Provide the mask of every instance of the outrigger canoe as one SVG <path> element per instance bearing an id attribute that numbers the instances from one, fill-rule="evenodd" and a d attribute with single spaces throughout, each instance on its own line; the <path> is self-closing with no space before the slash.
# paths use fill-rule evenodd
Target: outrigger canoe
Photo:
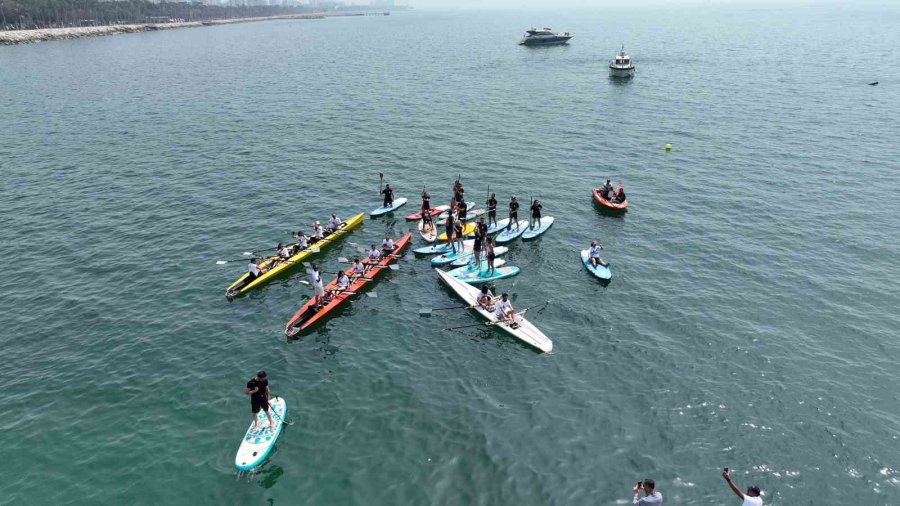
<path id="1" fill-rule="evenodd" d="M 498 321 L 493 311 L 483 308 L 477 304 L 477 298 L 480 293 L 480 289 L 458 280 L 446 272 L 437 270 L 439 276 L 450 288 L 482 317 L 487 320 L 487 325 L 496 326 L 520 340 L 545 353 L 552 351 L 553 345 L 551 340 L 525 318 L 525 310 L 517 314 L 515 327 L 511 327 L 507 323 Z"/>
<path id="2" fill-rule="evenodd" d="M 273 268 L 268 267 L 281 258 L 277 255 L 273 255 L 261 263 L 261 267 L 269 269 L 248 283 L 249 273 L 245 273 L 226 288 L 226 299 L 231 300 L 287 272 L 292 268 L 304 261 L 307 257 L 317 252 L 331 244 L 338 239 L 363 222 L 364 213 L 361 213 L 343 222 L 336 231 L 326 235 L 323 239 L 311 242 L 308 247 L 298 252 L 285 261 L 279 261 Z"/>
<path id="3" fill-rule="evenodd" d="M 593 188 L 592 193 L 595 202 L 607 211 L 619 213 L 627 211 L 628 203 L 627 199 L 620 203 L 614 203 L 608 200 L 601 195 L 601 189 L 597 188 Z"/>
<path id="4" fill-rule="evenodd" d="M 315 305 L 315 297 L 313 297 L 296 312 L 287 323 L 284 333 L 288 337 L 293 337 L 307 330 L 314 325 L 322 321 L 337 308 L 373 280 L 393 262 L 402 255 L 403 249 L 409 244 L 412 234 L 408 233 L 395 242 L 394 253 L 380 258 L 377 262 L 373 263 L 367 258 L 362 261 L 368 267 L 363 275 L 352 281 L 347 289 L 333 296 L 328 296 L 329 291 L 337 287 L 337 278 L 325 286 L 326 300 L 323 306 L 317 309 Z M 345 271 L 349 278 L 352 273 L 352 267 Z"/>

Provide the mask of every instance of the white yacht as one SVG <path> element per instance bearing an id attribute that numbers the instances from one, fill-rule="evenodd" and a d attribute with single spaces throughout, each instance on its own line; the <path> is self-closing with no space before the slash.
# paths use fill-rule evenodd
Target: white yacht
<path id="1" fill-rule="evenodd" d="M 625 52 L 623 45 L 622 49 L 609 64 L 609 73 L 610 77 L 618 77 L 625 78 L 632 77 L 635 71 L 635 67 L 633 62 Z"/>
<path id="2" fill-rule="evenodd" d="M 569 32 L 561 33 L 555 33 L 549 28 L 539 29 L 533 27 L 526 31 L 520 45 L 534 46 L 545 45 L 557 45 L 566 44 L 570 39 L 574 37 L 574 34 Z"/>

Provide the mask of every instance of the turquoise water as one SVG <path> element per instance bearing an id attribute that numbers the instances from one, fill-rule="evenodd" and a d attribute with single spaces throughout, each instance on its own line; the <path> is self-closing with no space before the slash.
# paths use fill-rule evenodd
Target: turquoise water
<path id="1" fill-rule="evenodd" d="M 758 483 L 770 504 L 900 504 L 899 291 L 900 264 L 897 141 L 900 131 L 899 11 L 676 9 L 524 13 L 405 13 L 391 17 L 268 22 L 0 48 L 0 175 L 3 222 L 0 240 L 9 282 L 0 287 L 3 321 L 1 504 L 357 504 L 528 505 L 623 504 L 637 478 L 654 477 L 668 504 L 737 504 L 717 473 L 728 465 L 741 486 Z M 554 353 L 543 356 L 493 329 L 440 330 L 479 321 L 474 314 L 449 311 L 421 318 L 418 309 L 458 304 L 424 260 L 407 257 L 374 288 L 378 298 L 360 298 L 323 328 L 295 342 L 282 339 L 283 325 L 309 294 L 298 273 L 229 305 L 223 289 L 243 268 L 242 262 L 216 266 L 336 211 L 343 217 L 378 207 L 378 171 L 410 198 L 425 184 L 441 204 L 458 174 L 476 201 L 490 188 L 502 198 L 538 196 L 557 223 L 539 241 L 514 243 L 506 259 L 524 273 L 498 286 L 515 293 L 518 308 L 553 300 L 530 319 L 554 341 Z M 251 416 L 242 385 L 261 367 L 269 372 L 274 393 L 286 397 L 292 419 L 268 462 L 253 475 L 236 478 L 232 459 Z M 345 243 L 320 257 L 327 269 L 389 230 L 399 234 L 411 227 L 400 219 L 369 220 Z M 632 208 L 624 218 L 601 215 L 591 203 L 590 188 L 606 178 L 623 179 Z M 539 23 L 578 34 L 569 47 L 532 49 L 516 46 L 521 30 Z M 613 279 L 605 286 L 584 271 L 577 252 L 599 238 L 613 264 Z M 636 78 L 626 84 L 608 81 L 605 64 L 623 42 L 639 66 Z"/>

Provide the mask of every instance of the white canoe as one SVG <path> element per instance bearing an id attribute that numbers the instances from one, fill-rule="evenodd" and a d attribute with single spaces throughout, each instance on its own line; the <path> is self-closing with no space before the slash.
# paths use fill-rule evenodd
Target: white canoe
<path id="1" fill-rule="evenodd" d="M 543 352 L 552 352 L 553 345 L 552 341 L 538 329 L 522 316 L 518 316 L 518 328 L 511 328 L 505 323 L 498 322 L 493 312 L 477 306 L 473 308 L 484 318 L 513 336 Z M 480 289 L 457 279 L 445 272 L 437 270 L 441 279 L 469 305 L 475 305 Z"/>

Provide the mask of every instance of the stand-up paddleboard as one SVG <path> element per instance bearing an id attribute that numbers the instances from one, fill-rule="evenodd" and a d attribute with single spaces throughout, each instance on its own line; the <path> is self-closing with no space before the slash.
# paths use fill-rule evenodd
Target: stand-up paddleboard
<path id="1" fill-rule="evenodd" d="M 484 215 L 487 212 L 483 209 L 468 209 L 466 216 L 462 220 L 467 221 L 473 220 L 480 216 Z"/>
<path id="2" fill-rule="evenodd" d="M 492 235 L 503 230 L 507 225 L 510 221 L 509 218 L 505 218 L 497 221 L 496 224 L 489 226 L 486 233 L 489 235 Z"/>
<path id="3" fill-rule="evenodd" d="M 474 261 L 474 252 L 469 253 L 465 253 L 454 260 L 450 264 L 451 266 L 458 267 L 467 265 Z M 503 255 L 508 252 L 508 248 L 504 246 L 498 246 L 494 248 L 495 256 L 499 256 Z M 481 256 L 482 259 L 486 258 L 484 250 Z"/>
<path id="4" fill-rule="evenodd" d="M 448 217 L 450 213 L 449 210 L 447 210 L 439 215 L 438 220 L 444 220 Z M 468 210 L 472 209 L 475 205 L 475 202 L 467 202 L 467 216 L 468 214 Z"/>
<path id="5" fill-rule="evenodd" d="M 251 424 L 244 437 L 235 458 L 235 467 L 240 471 L 245 471 L 255 468 L 263 462 L 273 447 L 281 431 L 287 412 L 287 406 L 285 400 L 280 397 L 273 397 L 270 401 L 270 409 L 275 427 L 269 427 L 268 419 L 265 412 L 261 410 L 257 415 L 257 429 Z"/>
<path id="6" fill-rule="evenodd" d="M 431 255 L 447 253 L 452 251 L 452 245 L 448 243 L 443 243 L 414 249 L 413 252 L 418 255 Z M 472 249 L 475 240 L 465 240 L 462 245 L 466 248 Z"/>
<path id="7" fill-rule="evenodd" d="M 581 259 L 583 264 L 589 272 L 590 272 L 595 276 L 603 280 L 611 280 L 611 271 L 608 262 L 606 266 L 599 265 L 593 266 L 590 261 L 589 250 L 581 250 Z"/>
<path id="8" fill-rule="evenodd" d="M 430 214 L 433 218 L 437 216 L 450 209 L 450 206 L 446 205 L 441 205 L 430 209 L 428 214 Z M 418 221 L 422 219 L 422 212 L 417 212 L 404 217 L 408 221 Z"/>
<path id="9" fill-rule="evenodd" d="M 495 268 L 493 275 L 489 275 L 485 272 L 473 271 L 468 273 L 460 271 L 467 268 L 463 267 L 447 272 L 454 278 L 470 284 L 478 284 L 506 278 L 517 275 L 521 272 L 520 268 L 516 266 L 505 266 L 496 268 L 499 259 L 495 261 Z M 459 275 L 454 275 L 454 271 L 459 271 Z"/>
<path id="10" fill-rule="evenodd" d="M 425 223 L 424 220 L 420 220 L 418 225 L 418 229 L 421 236 L 426 242 L 432 243 L 436 241 L 437 235 L 437 226 L 432 222 L 430 228 L 427 232 L 424 227 Z"/>
<path id="11" fill-rule="evenodd" d="M 464 241 L 462 250 L 457 246 L 456 252 L 452 252 L 452 248 L 443 254 L 431 259 L 432 266 L 440 266 L 448 264 L 457 259 L 465 255 L 469 255 L 473 254 L 474 248 L 474 240 L 472 240 L 470 244 L 469 241 Z"/>
<path id="12" fill-rule="evenodd" d="M 462 236 L 465 237 L 472 235 L 475 231 L 475 224 L 471 223 L 466 223 L 463 227 L 462 232 Z M 442 232 L 438 237 L 437 240 L 441 242 L 447 242 L 447 236 L 446 232 Z"/>
<path id="13" fill-rule="evenodd" d="M 488 264 L 486 259 L 482 259 L 479 267 L 476 267 L 472 264 L 449 270 L 447 273 L 455 277 L 466 275 L 473 273 L 485 272 L 488 268 Z M 500 267 L 506 264 L 505 259 L 494 259 L 494 265 L 495 269 Z"/>
<path id="14" fill-rule="evenodd" d="M 541 218 L 540 226 L 537 226 L 536 222 L 534 223 L 535 227 L 533 228 L 530 227 L 522 233 L 522 240 L 528 240 L 533 239 L 539 236 L 547 231 L 552 225 L 554 221 L 554 217 L 550 216 L 546 216 Z"/>
<path id="15" fill-rule="evenodd" d="M 374 217 L 383 215 L 392 212 L 397 209 L 401 207 L 407 203 L 408 199 L 404 197 L 394 199 L 392 206 L 386 207 L 382 206 L 370 212 L 370 216 Z"/>
<path id="16" fill-rule="evenodd" d="M 503 230 L 496 236 L 495 241 L 497 243 L 502 243 L 509 242 L 515 239 L 524 233 L 528 226 L 529 225 L 527 220 L 518 220 L 519 227 L 517 230 L 514 226 L 508 229 Z"/>

